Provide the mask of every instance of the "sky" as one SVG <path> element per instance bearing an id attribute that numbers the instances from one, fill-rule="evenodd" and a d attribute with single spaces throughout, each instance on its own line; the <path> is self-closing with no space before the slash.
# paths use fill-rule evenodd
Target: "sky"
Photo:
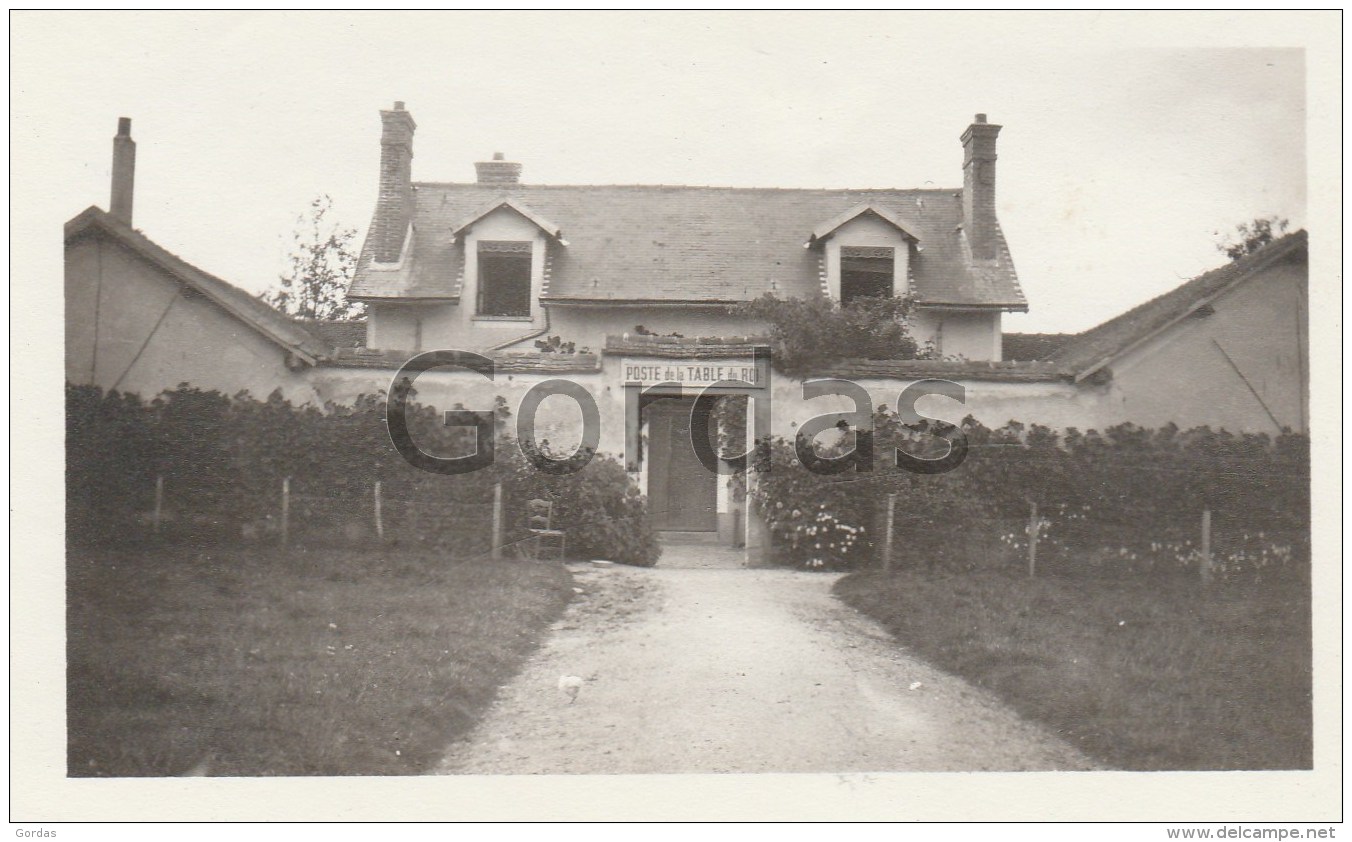
<path id="1" fill-rule="evenodd" d="M 1308 18 L 1263 14 L 728 13 L 16 13 L 11 16 L 11 170 L 15 240 L 30 232 L 57 247 L 59 225 L 92 204 L 107 208 L 112 137 L 119 117 L 132 117 L 137 150 L 135 225 L 153 240 L 208 271 L 255 293 L 277 282 L 299 214 L 320 194 L 332 196 L 336 218 L 365 235 L 376 194 L 381 109 L 403 100 L 416 120 L 414 180 L 472 181 L 474 163 L 500 151 L 524 165 L 523 181 L 552 184 L 688 184 L 773 187 L 961 187 L 960 135 L 978 111 L 1004 127 L 999 140 L 998 211 L 1031 311 L 1006 317 L 1005 330 L 1079 332 L 1226 261 L 1215 243 L 1240 222 L 1275 214 L 1307 228 L 1306 101 Z"/>

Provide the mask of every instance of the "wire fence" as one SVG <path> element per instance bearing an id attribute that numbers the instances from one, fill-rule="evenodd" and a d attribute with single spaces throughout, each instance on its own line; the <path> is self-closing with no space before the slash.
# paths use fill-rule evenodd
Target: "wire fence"
<path id="1" fill-rule="evenodd" d="M 195 488 L 180 488 L 158 475 L 152 486 L 130 501 L 135 514 L 123 537 L 135 541 L 175 542 L 207 539 L 254 544 L 282 544 L 363 546 L 378 544 L 436 549 L 458 558 L 490 556 L 520 542 L 508 536 L 513 531 L 500 489 L 483 499 L 410 499 L 385 495 L 379 481 L 365 486 L 357 493 L 334 494 L 294 493 L 291 478 L 284 478 L 272 494 L 259 495 L 247 508 L 227 505 L 197 493 Z"/>
<path id="2" fill-rule="evenodd" d="M 1248 513 L 1240 514 L 1198 506 L 1164 511 L 1154 507 L 1124 505 L 1108 507 L 1059 503 L 1039 505 L 1030 501 L 1023 513 L 934 515 L 907 511 L 905 497 L 892 493 L 882 500 L 874 517 L 872 548 L 876 564 L 887 569 L 904 567 L 929 570 L 1014 569 L 1032 576 L 1045 575 L 1194 577 L 1206 581 L 1308 578 L 1310 554 L 1310 530 L 1284 521 L 1257 521 Z"/>

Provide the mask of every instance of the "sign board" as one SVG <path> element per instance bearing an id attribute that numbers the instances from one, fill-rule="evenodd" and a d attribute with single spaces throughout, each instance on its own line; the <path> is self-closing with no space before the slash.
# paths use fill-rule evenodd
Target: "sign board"
<path id="1" fill-rule="evenodd" d="M 699 388 L 712 385 L 721 381 L 738 381 L 737 385 L 747 384 L 753 388 L 765 385 L 763 376 L 753 360 L 646 360 L 623 359 L 623 377 L 625 385 L 639 385 L 645 387 L 666 383 L 676 383 L 684 387 Z"/>

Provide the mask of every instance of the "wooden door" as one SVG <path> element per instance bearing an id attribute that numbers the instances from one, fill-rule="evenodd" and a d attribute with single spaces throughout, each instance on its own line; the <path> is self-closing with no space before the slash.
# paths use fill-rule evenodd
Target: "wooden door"
<path id="1" fill-rule="evenodd" d="M 717 531 L 716 501 L 718 476 L 701 464 L 691 442 L 690 429 L 690 404 L 686 402 L 677 403 L 673 401 L 671 406 L 655 405 L 650 408 L 649 429 L 650 456 L 649 475 L 649 501 L 656 528 L 665 531 Z"/>

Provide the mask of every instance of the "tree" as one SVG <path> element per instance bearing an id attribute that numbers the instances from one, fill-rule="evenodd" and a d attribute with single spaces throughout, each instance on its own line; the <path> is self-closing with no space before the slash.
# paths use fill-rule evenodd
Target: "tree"
<path id="1" fill-rule="evenodd" d="M 1218 242 L 1216 247 L 1233 261 L 1255 252 L 1277 239 L 1285 233 L 1289 225 L 1289 220 L 1274 215 L 1239 224 L 1234 233 L 1226 236 L 1224 240 Z"/>
<path id="2" fill-rule="evenodd" d="M 290 269 L 279 277 L 279 286 L 264 293 L 263 300 L 285 313 L 301 318 L 322 320 L 349 319 L 364 316 L 364 305 L 346 300 L 346 290 L 353 276 L 358 255 L 354 245 L 356 229 L 343 227 L 329 219 L 333 200 L 326 194 L 311 200 L 308 211 L 297 217 L 297 228 L 293 235 L 294 248 L 288 259 Z"/>

